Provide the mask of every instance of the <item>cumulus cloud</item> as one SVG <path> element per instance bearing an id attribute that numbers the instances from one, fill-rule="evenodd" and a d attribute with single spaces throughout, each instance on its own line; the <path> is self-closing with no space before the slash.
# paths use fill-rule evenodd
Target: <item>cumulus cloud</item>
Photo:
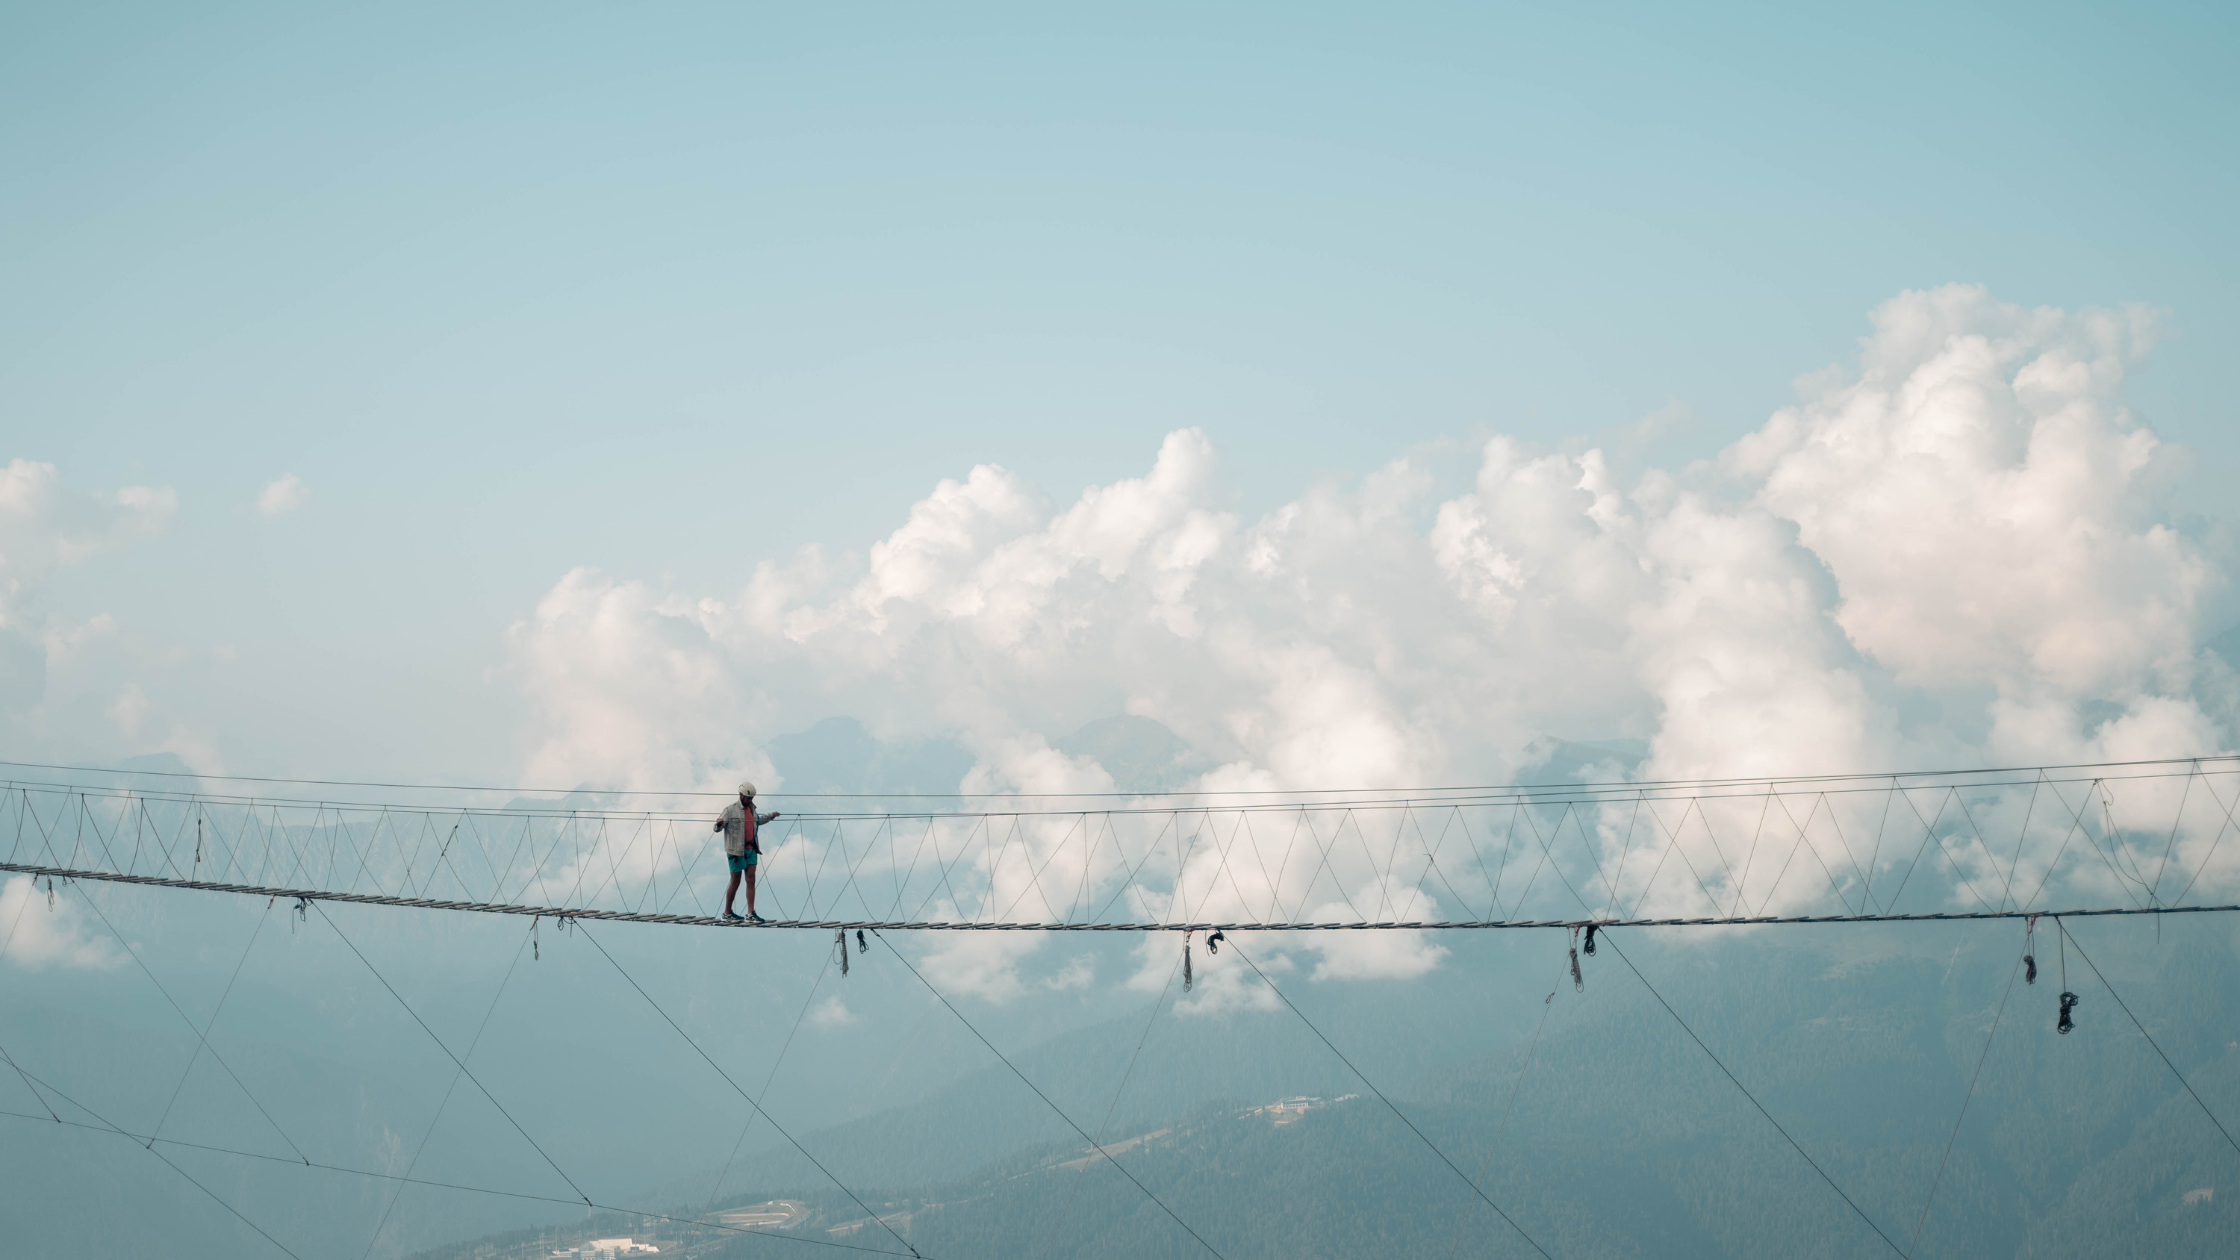
<path id="1" fill-rule="evenodd" d="M 2188 691 L 2195 666 L 2194 640 L 2203 599 L 2217 578 L 2207 559 L 2157 515 L 2155 466 L 2166 450 L 2122 405 L 2120 381 L 2149 345 L 2153 321 L 2146 311 L 2068 313 L 2000 305 L 1981 289 L 1956 286 L 1894 299 L 1878 311 L 1856 375 L 1826 380 L 1726 454 L 1728 464 L 1760 485 L 1759 504 L 1796 527 L 1798 539 L 1827 565 L 1842 590 L 1829 612 L 1856 646 L 1904 682 L 1935 689 L 1989 688 L 1996 693 L 1990 750 L 2005 757 L 2079 759 L 2117 751 L 2078 728 L 2073 707 L 2087 697 L 2122 703 L 2134 718 Z M 2169 713 L 2137 742 L 2153 756 L 2201 750 L 2214 734 L 2192 714 Z"/>
<path id="2" fill-rule="evenodd" d="M 0 468 L 0 722 L 23 721 L 46 701 L 52 672 L 87 655 L 88 649 L 113 636 L 114 622 L 102 614 L 79 626 L 62 623 L 46 611 L 45 594 L 56 571 L 163 532 L 176 514 L 177 496 L 169 489 L 133 485 L 110 492 L 79 492 L 64 488 L 55 465 L 18 458 Z"/>
<path id="3" fill-rule="evenodd" d="M 724 611 L 719 602 L 659 594 L 641 582 L 614 582 L 591 570 L 572 571 L 539 602 L 532 617 L 509 630 L 514 668 L 525 676 L 543 736 L 532 754 L 527 772 L 530 782 L 568 787 L 586 784 L 635 790 L 690 787 L 721 791 L 746 778 L 768 791 L 780 786 L 779 776 L 747 732 L 769 728 L 773 708 L 714 637 Z"/>
<path id="4" fill-rule="evenodd" d="M 1147 472 L 1058 503 L 996 464 L 941 483 L 861 558 L 808 549 L 729 593 L 685 593 L 583 570 L 567 575 L 511 634 L 515 674 L 541 715 L 531 772 L 561 782 L 675 786 L 768 771 L 755 740 L 839 710 L 892 730 L 951 734 L 977 755 L 970 791 L 1109 791 L 1119 784 L 1093 759 L 1055 751 L 1051 736 L 1113 712 L 1158 718 L 1212 759 L 1201 788 L 1273 790 L 1503 781 L 1534 762 L 1533 741 L 1548 732 L 1587 732 L 1645 740 L 1644 777 L 1765 776 L 1925 764 L 2048 762 L 2198 754 L 2231 743 L 2231 714 L 2205 690 L 2197 642 L 2218 571 L 2160 502 L 2166 451 L 2122 403 L 2121 380 L 2150 343 L 2153 320 L 2142 312 L 2023 310 L 1966 285 L 1899 295 L 1876 311 L 1856 361 L 1802 381 L 1798 400 L 1709 462 L 1620 478 L 1600 451 L 1546 452 L 1497 436 L 1479 450 L 1468 490 L 1433 502 L 1442 467 L 1401 459 L 1348 487 L 1322 486 L 1254 521 L 1224 510 L 1214 442 L 1196 429 L 1168 434 Z M 1324 859 L 1312 866 L 1217 864 L 1233 836 L 1126 869 L 1032 826 L 1018 840 L 1032 861 L 984 872 L 995 903 L 1087 885 L 1200 921 L 1287 911 L 1386 918 L 1371 843 L 1334 822 L 1310 838 Z M 1407 977 L 1438 963 L 1428 941 L 1322 932 L 1273 947 L 1311 960 L 1313 979 Z M 958 937 L 938 947 L 947 975 L 984 998 L 1015 996 L 1040 937 Z M 1604 812 L 1568 820 L 1610 851 L 1644 833 L 1709 847 L 1730 821 L 1711 809 L 1643 819 Z M 1731 888 L 1687 890 L 1687 897 L 1780 907 L 1804 888 L 1734 872 Z M 1850 824 L 1832 811 L 1796 821 L 1797 833 Z M 1172 965 L 1163 946 L 1133 981 Z"/>
<path id="5" fill-rule="evenodd" d="M 288 473 L 266 484 L 257 496 L 256 507 L 259 513 L 267 517 L 276 517 L 296 511 L 308 503 L 311 492 L 296 474 Z"/>
<path id="6" fill-rule="evenodd" d="M 89 921 L 68 897 L 52 898 L 31 876 L 17 875 L 0 886 L 0 924 L 4 924 L 5 956 L 19 967 L 35 970 L 47 967 L 107 969 L 122 965 L 127 957 L 114 941 Z"/>

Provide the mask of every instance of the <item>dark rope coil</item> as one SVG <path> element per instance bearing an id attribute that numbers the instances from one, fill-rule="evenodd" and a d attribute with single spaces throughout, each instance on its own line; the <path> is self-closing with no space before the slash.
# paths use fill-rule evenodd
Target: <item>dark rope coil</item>
<path id="1" fill-rule="evenodd" d="M 2059 998 L 2060 1007 L 2057 1033 L 2066 1034 L 2073 1030 L 2074 1024 L 2071 1015 L 2072 1009 L 2081 1001 L 2077 994 L 2064 991 Z"/>
<path id="2" fill-rule="evenodd" d="M 2026 921 L 2026 930 L 2025 951 L 2022 959 L 2025 969 L 2025 982 L 2034 986 L 2037 976 L 2037 965 L 2034 955 L 2034 934 L 2037 915 L 2031 915 Z"/>
<path id="3" fill-rule="evenodd" d="M 1598 925 L 1590 923 L 1586 927 L 1583 951 L 1587 956 L 1593 956 L 1596 952 L 1596 936 Z"/>
<path id="4" fill-rule="evenodd" d="M 1217 955 L 1218 951 L 1218 944 L 1227 939 L 1222 931 L 1216 930 L 1209 936 L 1207 944 L 1209 956 Z"/>
<path id="5" fill-rule="evenodd" d="M 855 933 L 858 954 L 861 955 L 867 952 L 867 947 L 863 930 L 859 928 Z"/>

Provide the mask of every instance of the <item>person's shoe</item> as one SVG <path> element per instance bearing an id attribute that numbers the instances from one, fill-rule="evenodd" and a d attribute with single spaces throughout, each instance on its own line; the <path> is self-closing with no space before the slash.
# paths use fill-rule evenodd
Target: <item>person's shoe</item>
<path id="1" fill-rule="evenodd" d="M 750 911 L 749 920 L 754 923 L 761 924 L 769 922 L 757 913 Z"/>
<path id="2" fill-rule="evenodd" d="M 735 922 L 742 921 L 741 916 L 727 907 L 723 912 L 721 917 L 724 921 L 731 922 Z"/>

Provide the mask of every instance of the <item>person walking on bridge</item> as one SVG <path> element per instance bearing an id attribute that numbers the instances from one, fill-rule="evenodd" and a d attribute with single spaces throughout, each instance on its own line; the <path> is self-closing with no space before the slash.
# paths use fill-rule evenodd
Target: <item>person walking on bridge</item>
<path id="1" fill-rule="evenodd" d="M 780 816 L 779 810 L 758 814 L 754 808 L 756 788 L 750 781 L 738 784 L 739 800 L 726 806 L 712 829 L 723 833 L 730 878 L 726 893 L 722 918 L 728 921 L 740 921 L 742 917 L 733 910 L 733 901 L 743 879 L 746 887 L 747 921 L 766 922 L 755 911 L 757 862 L 759 855 L 758 827 Z"/>

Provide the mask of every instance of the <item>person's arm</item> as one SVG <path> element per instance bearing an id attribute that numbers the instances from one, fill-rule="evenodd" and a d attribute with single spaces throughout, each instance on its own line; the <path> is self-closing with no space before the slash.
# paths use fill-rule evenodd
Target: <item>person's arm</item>
<path id="1" fill-rule="evenodd" d="M 767 823 L 780 817 L 781 812 L 773 810 L 766 813 L 758 813 L 756 816 L 756 822 L 758 827 Z"/>

